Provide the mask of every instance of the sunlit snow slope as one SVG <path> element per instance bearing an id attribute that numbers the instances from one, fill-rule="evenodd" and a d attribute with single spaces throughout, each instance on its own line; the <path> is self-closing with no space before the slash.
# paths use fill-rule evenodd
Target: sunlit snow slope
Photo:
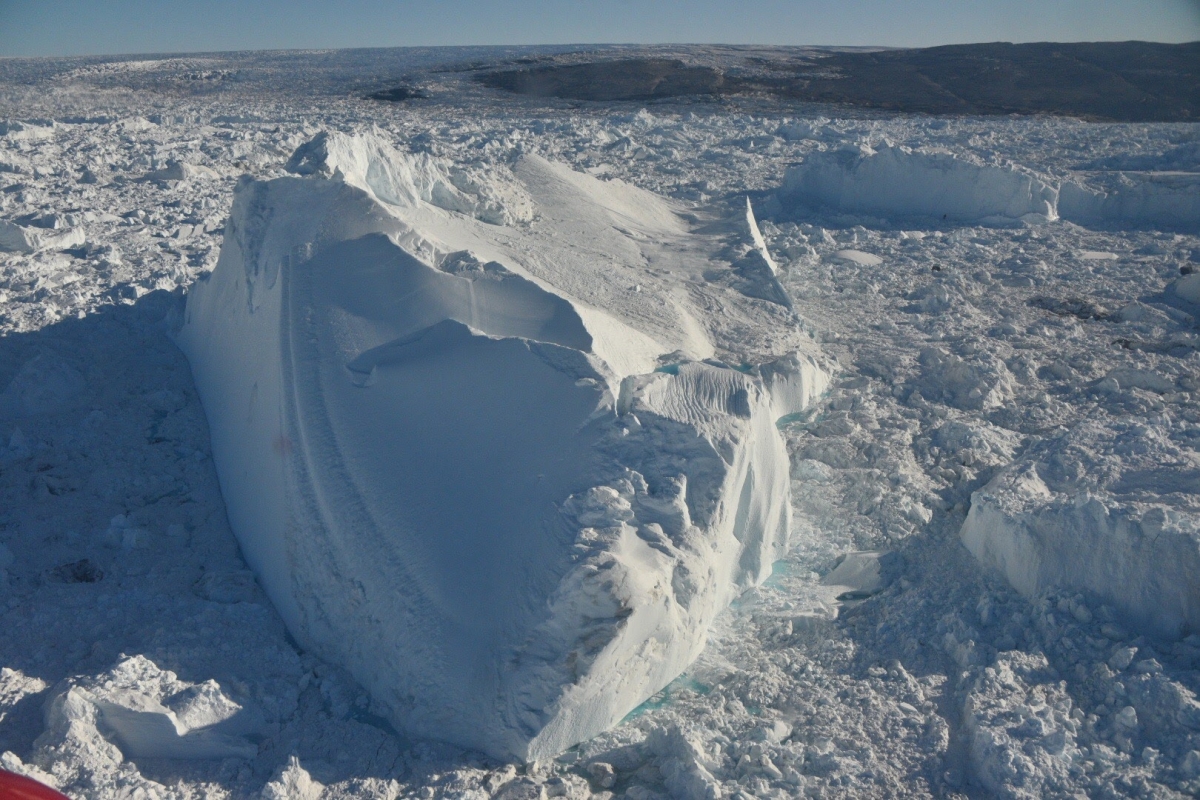
<path id="1" fill-rule="evenodd" d="M 374 135 L 323 134 L 298 150 L 288 168 L 298 176 L 239 184 L 218 267 L 191 291 L 181 337 L 211 424 L 213 451 L 232 524 L 250 564 L 298 640 L 351 670 L 403 730 L 528 760 L 552 755 L 609 727 L 681 672 L 697 656 L 713 618 L 739 591 L 764 579 L 789 538 L 789 460 L 775 420 L 806 407 L 828 381 L 810 352 L 745 204 L 719 219 L 684 218 L 668 201 L 615 180 L 607 183 L 531 155 L 484 175 L 428 156 L 402 154 Z M 726 348 L 737 328 L 738 351 Z"/>

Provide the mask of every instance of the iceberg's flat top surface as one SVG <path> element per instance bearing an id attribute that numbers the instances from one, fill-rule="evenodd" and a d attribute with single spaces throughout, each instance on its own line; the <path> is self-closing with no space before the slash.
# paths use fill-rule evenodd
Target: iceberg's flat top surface
<path id="1" fill-rule="evenodd" d="M 0 303 L 0 768 L 29 773 L 78 797 L 422 797 L 815 795 L 1196 796 L 1200 777 L 1197 633 L 1133 613 L 1143 598 L 1175 610 L 1196 586 L 1181 533 L 1196 512 L 1200 241 L 1188 201 L 1199 173 L 1196 124 L 1086 124 L 1067 119 L 860 114 L 830 105 L 800 111 L 754 95 L 711 102 L 575 103 L 500 93 L 472 82 L 471 60 L 545 56 L 552 48 L 523 50 L 365 51 L 26 61 L 0 63 Z M 439 372 L 442 397 L 458 389 L 479 350 L 496 351 L 527 380 L 513 395 L 539 402 L 553 389 L 565 416 L 605 396 L 638 421 L 602 458 L 641 460 L 667 419 L 698 431 L 769 398 L 791 474 L 791 547 L 709 624 L 707 642 L 684 673 L 604 733 L 530 769 L 420 735 L 401 735 L 361 680 L 293 636 L 236 539 L 213 459 L 217 446 L 187 360 L 170 338 L 182 321 L 182 295 L 217 264 L 239 179 L 326 180 L 286 170 L 292 152 L 323 130 L 366 131 L 373 125 L 416 165 L 391 197 L 432 198 L 438 162 L 461 170 L 420 213 L 420 241 L 446 241 L 420 260 L 438 309 L 462 373 Z M 558 510 L 578 565 L 650 580 L 617 582 L 630 598 L 685 596 L 700 573 L 660 582 L 664 565 L 682 563 L 677 531 L 706 519 L 678 499 L 702 487 L 678 481 L 590 481 Z M 297 344 L 355 355 L 327 380 L 346 381 L 345 409 L 387 386 L 415 413 L 430 400 L 400 393 L 397 378 L 423 366 L 379 295 L 344 317 L 380 321 L 360 328 L 317 325 Z M 1058 192 L 1057 219 L 965 216 L 905 204 L 904 186 L 924 187 L 943 160 L 1032 177 Z M 897 158 L 904 183 L 846 183 L 873 207 L 796 202 L 781 191 L 790 167 L 886 145 L 935 158 Z M 632 330 L 666 348 L 707 342 L 725 370 L 683 351 L 621 395 L 619 375 L 643 375 L 640 349 L 623 344 L 633 366 L 613 367 L 594 344 Z M 788 301 L 837 372 L 826 395 L 808 411 L 798 364 L 764 364 L 793 346 Z M 569 592 L 556 610 L 571 624 L 540 629 L 544 665 L 588 616 L 601 643 L 619 612 L 601 593 Z M 565 286 L 575 273 L 528 256 L 545 251 L 589 269 L 583 236 L 620 249 L 610 279 Z M 669 47 L 624 52 L 755 70 L 757 52 L 727 48 Z M 1013 571 L 963 545 L 969 516 L 988 517 L 992 554 L 1051 555 Z M 399 228 L 337 232 L 345 247 L 380 247 L 400 270 Z M 585 173 L 622 198 L 653 193 L 681 225 L 577 186 Z M 580 353 L 600 377 L 594 387 L 563 381 L 553 347 Z M 547 235 L 561 202 L 598 210 L 570 239 Z M 467 405 L 498 444 L 521 438 L 482 419 L 500 407 L 473 381 Z M 468 594 L 423 584 L 442 617 L 471 620 Z M 359 98 L 391 84 L 396 75 L 428 97 L 384 104 Z M 1061 549 L 1004 549 L 1018 543 L 1085 541 L 1092 570 Z M 266 429 L 255 442 L 275 465 L 300 448 Z M 559 198 L 537 214 L 523 163 Z M 551 680 L 526 683 L 528 705 L 545 708 Z M 747 196 L 767 254 L 748 246 Z M 288 250 L 291 268 L 340 249 Z M 364 570 L 388 574 L 398 560 L 380 549 Z M 490 567 L 470 549 L 461 568 L 482 577 Z M 884 187 L 897 210 L 881 210 L 865 187 Z M 463 287 L 495 284 L 484 309 Z M 378 424 L 364 449 L 402 434 Z M 362 295 L 334 281 L 339 308 Z M 644 631 L 684 619 L 646 614 Z M 269 299 L 272 270 L 268 262 L 256 298 Z M 596 675 L 635 674 L 615 660 Z M 498 569 L 524 563 L 497 548 Z M 276 408 L 259 385 L 256 413 Z M 523 469 L 569 483 L 530 460 Z M 413 495 L 441 477 L 416 475 Z"/>

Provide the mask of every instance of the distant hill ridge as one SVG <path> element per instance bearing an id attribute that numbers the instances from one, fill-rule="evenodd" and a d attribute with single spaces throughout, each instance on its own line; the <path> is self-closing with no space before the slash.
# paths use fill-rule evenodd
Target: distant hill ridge
<path id="1" fill-rule="evenodd" d="M 675 96 L 765 93 L 787 100 L 842 104 L 895 111 L 940 114 L 1053 114 L 1102 121 L 1193 121 L 1200 118 L 1200 42 L 1169 44 L 1132 41 L 1084 43 L 988 43 L 870 51 L 798 50 L 794 56 L 781 49 L 778 59 L 748 58 L 746 74 L 667 58 L 615 58 L 582 63 L 548 64 L 482 72 L 476 79 L 486 86 L 528 95 L 598 101 L 642 101 Z"/>

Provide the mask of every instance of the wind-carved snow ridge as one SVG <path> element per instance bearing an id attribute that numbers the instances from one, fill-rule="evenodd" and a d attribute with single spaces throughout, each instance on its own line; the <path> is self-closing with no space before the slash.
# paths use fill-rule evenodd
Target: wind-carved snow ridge
<path id="1" fill-rule="evenodd" d="M 298 641 L 350 670 L 404 731 L 478 748 L 502 758 L 544 759 L 608 728 L 685 669 L 701 650 L 714 616 L 741 591 L 765 579 L 789 538 L 789 459 L 775 421 L 809 406 L 828 384 L 828 373 L 791 310 L 748 208 L 740 225 L 685 218 L 669 201 L 618 181 L 604 182 L 532 155 L 503 166 L 465 170 L 438 159 L 398 152 L 376 135 L 322 134 L 298 150 L 289 165 L 302 176 L 240 183 L 217 269 L 192 289 L 181 334 L 210 423 L 213 451 L 231 522 L 249 562 Z M 704 276 L 741 269 L 725 260 L 735 237 L 759 254 L 781 298 L 762 298 Z"/>

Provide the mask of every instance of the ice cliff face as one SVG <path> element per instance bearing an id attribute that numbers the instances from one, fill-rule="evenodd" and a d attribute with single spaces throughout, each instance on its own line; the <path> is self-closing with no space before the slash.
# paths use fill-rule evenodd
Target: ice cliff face
<path id="1" fill-rule="evenodd" d="M 1003 573 L 1016 590 L 1029 597 L 1055 588 L 1082 591 L 1111 605 L 1136 629 L 1173 637 L 1200 631 L 1200 512 L 1194 494 L 1200 475 L 1194 456 L 1156 425 L 1137 422 L 1111 425 L 1089 423 L 1037 444 L 972 496 L 970 511 L 960 533 L 965 546 L 984 564 Z M 1116 369 L 1105 381 L 1150 384 L 1148 377 L 1164 382 L 1159 375 Z"/>
<path id="2" fill-rule="evenodd" d="M 228 515 L 248 561 L 298 641 L 349 669 L 400 729 L 526 760 L 550 756 L 609 727 L 681 672 L 699 652 L 713 617 L 740 591 L 764 579 L 789 540 L 788 457 L 775 420 L 805 408 L 828 382 L 783 300 L 758 299 L 706 278 L 733 245 L 725 236 L 701 233 L 664 200 L 616 181 L 605 183 L 529 155 L 506 168 L 461 168 L 430 157 L 401 154 L 374 136 L 323 135 L 298 150 L 289 167 L 301 176 L 240 183 L 217 269 L 191 291 L 181 338 L 205 406 Z M 742 249 L 765 249 L 752 235 Z"/>
<path id="3" fill-rule="evenodd" d="M 945 218 L 961 221 L 1006 221 L 1032 214 L 1055 220 L 1058 190 L 1031 173 L 1013 167 L 981 164 L 946 153 L 915 151 L 885 142 L 877 148 L 849 147 L 814 154 L 787 172 L 780 195 L 784 202 L 806 206 L 825 206 L 846 211 L 860 211 L 888 216 Z"/>
<path id="4" fill-rule="evenodd" d="M 850 146 L 812 153 L 803 162 L 788 169 L 778 197 L 783 209 L 827 209 L 899 219 L 931 218 L 988 225 L 1010 225 L 1019 220 L 1037 223 L 1063 219 L 1083 225 L 1152 227 L 1193 232 L 1200 223 L 1200 183 L 1193 172 L 1145 171 L 1080 173 L 1061 181 L 1011 163 L 996 164 L 946 152 L 915 150 L 885 142 L 876 147 Z M 1134 167 L 1159 165 L 1132 163 Z"/>

